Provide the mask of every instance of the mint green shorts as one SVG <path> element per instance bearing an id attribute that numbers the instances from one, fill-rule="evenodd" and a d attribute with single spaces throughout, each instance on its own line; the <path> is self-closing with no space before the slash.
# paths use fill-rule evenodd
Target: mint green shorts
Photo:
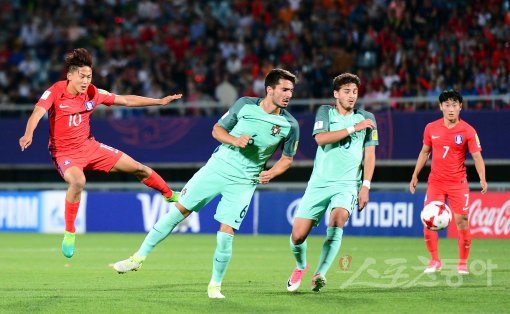
<path id="1" fill-rule="evenodd" d="M 220 174 L 212 169 L 206 164 L 190 179 L 182 190 L 178 201 L 182 206 L 191 211 L 199 212 L 205 205 L 218 195 L 222 195 L 214 216 L 217 221 L 238 230 L 247 212 L 257 184 L 240 183 L 239 181 Z"/>
<path id="2" fill-rule="evenodd" d="M 309 185 L 306 190 L 301 200 L 297 211 L 295 217 L 303 218 L 313 220 L 315 221 L 315 227 L 319 224 L 326 211 L 335 208 L 343 208 L 349 212 L 349 217 L 358 204 L 358 185 L 331 186 L 323 187 L 315 187 Z"/>

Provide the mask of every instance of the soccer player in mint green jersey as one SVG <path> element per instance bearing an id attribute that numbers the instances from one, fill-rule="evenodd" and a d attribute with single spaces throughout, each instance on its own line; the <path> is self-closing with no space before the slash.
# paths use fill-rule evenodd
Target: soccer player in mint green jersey
<path id="1" fill-rule="evenodd" d="M 331 209 L 328 225 L 326 239 L 324 243 L 317 268 L 312 278 L 312 290 L 318 292 L 326 283 L 326 274 L 337 254 L 340 248 L 344 225 L 356 207 L 361 210 L 366 206 L 369 196 L 370 182 L 373 175 L 375 164 L 375 147 L 378 143 L 375 117 L 369 112 L 355 108 L 360 80 L 357 76 L 349 73 L 345 73 L 336 77 L 333 81 L 333 93 L 335 100 L 335 106 L 322 106 L 318 109 L 313 130 L 313 135 L 318 145 L 313 171 L 304 195 L 300 203 L 294 220 L 290 242 L 291 250 L 296 260 L 296 266 L 287 282 L 287 289 L 292 292 L 297 290 L 308 267 L 306 256 L 307 246 L 306 239 L 314 225 L 318 225 L 327 209 Z"/>
<path id="2" fill-rule="evenodd" d="M 222 195 L 214 217 L 220 224 L 217 234 L 217 246 L 214 254 L 212 275 L 208 288 L 208 298 L 225 298 L 221 292 L 221 284 L 232 255 L 232 244 L 235 230 L 238 230 L 247 212 L 253 194 L 258 183 L 266 184 L 275 177 L 286 171 L 290 166 L 297 149 L 299 134 L 299 127 L 297 122 L 286 110 L 293 93 L 295 75 L 283 69 L 274 69 L 265 77 L 266 98 L 243 97 L 237 100 L 213 127 L 212 136 L 221 143 L 212 155 L 206 165 L 197 172 L 184 187 L 177 203 L 173 203 L 168 213 L 159 220 L 148 234 L 137 252 L 129 258 L 114 264 L 114 269 L 120 273 L 139 269 L 145 259 L 158 243 L 167 237 L 173 229 L 193 211 L 198 212 L 217 195 Z M 268 170 L 264 170 L 265 164 L 281 143 L 283 147 L 282 157 Z"/>

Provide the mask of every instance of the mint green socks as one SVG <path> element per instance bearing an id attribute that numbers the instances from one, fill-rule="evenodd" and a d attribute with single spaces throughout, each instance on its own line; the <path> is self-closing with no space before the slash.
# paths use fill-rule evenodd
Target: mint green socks
<path id="1" fill-rule="evenodd" d="M 145 257 L 149 255 L 156 245 L 166 238 L 179 223 L 184 220 L 184 216 L 182 214 L 177 208 L 174 203 L 172 203 L 169 211 L 164 216 L 160 218 L 147 235 L 144 240 L 141 246 L 136 254 L 139 256 Z"/>
<path id="2" fill-rule="evenodd" d="M 232 248 L 233 240 L 234 236 L 230 234 L 223 232 L 217 231 L 217 246 L 213 258 L 213 269 L 212 274 L 211 281 L 217 284 L 221 284 L 232 255 Z"/>
<path id="3" fill-rule="evenodd" d="M 306 264 L 307 264 L 306 260 L 306 256 L 307 244 L 306 240 L 301 244 L 297 245 L 293 244 L 292 239 L 292 237 L 290 237 L 290 246 L 292 253 L 294 256 L 296 260 L 296 264 L 298 268 L 298 269 L 303 270 L 306 268 Z"/>
<path id="4" fill-rule="evenodd" d="M 317 269 L 314 274 L 320 273 L 321 275 L 325 276 L 336 256 L 340 248 L 343 232 L 343 228 L 333 227 L 327 227 L 327 236 L 323 246 Z"/>

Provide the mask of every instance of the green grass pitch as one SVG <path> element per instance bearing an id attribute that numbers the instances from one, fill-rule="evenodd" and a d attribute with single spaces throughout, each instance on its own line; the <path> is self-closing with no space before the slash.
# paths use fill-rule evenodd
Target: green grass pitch
<path id="1" fill-rule="evenodd" d="M 510 242 L 506 240 L 484 240 L 474 239 L 470 259 L 471 275 L 459 277 L 455 272 L 457 252 L 456 239 L 440 239 L 439 245 L 444 268 L 440 274 L 422 275 L 427 255 L 422 238 L 344 237 L 341 251 L 327 275 L 328 285 L 319 293 L 310 292 L 310 281 L 319 256 L 323 237 L 310 237 L 308 241 L 308 258 L 310 269 L 297 293 L 287 293 L 286 283 L 294 264 L 288 245 L 288 236 L 254 236 L 238 235 L 234 240 L 233 256 L 222 287 L 226 300 L 209 300 L 206 291 L 211 272 L 212 257 L 215 246 L 215 235 L 172 235 L 159 245 L 139 271 L 121 275 L 113 271 L 109 264 L 128 257 L 137 249 L 145 234 L 94 234 L 78 235 L 75 256 L 71 259 L 64 258 L 60 251 L 61 235 L 0 233 L 0 313 L 265 313 L 334 313 L 347 312 L 374 313 L 404 312 L 427 313 L 437 312 L 480 313 L 504 313 L 510 310 Z M 338 262 L 342 256 L 350 256 L 351 260 L 349 267 Z"/>

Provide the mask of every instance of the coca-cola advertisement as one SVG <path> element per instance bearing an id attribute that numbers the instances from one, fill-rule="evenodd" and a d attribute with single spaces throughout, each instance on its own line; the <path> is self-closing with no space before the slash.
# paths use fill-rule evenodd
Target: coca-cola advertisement
<path id="1" fill-rule="evenodd" d="M 510 238 L 510 193 L 488 193 L 484 194 L 478 193 L 470 193 L 469 218 L 469 222 L 472 238 Z M 457 228 L 453 222 L 449 225 L 448 230 L 447 237 L 452 238 L 457 238 Z"/>

